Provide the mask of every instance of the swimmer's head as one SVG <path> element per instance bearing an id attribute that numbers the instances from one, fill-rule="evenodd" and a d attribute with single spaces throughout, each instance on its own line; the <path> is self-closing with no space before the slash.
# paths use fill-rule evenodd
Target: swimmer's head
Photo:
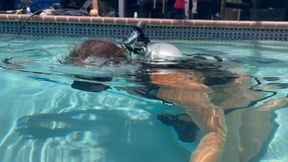
<path id="1" fill-rule="evenodd" d="M 113 62 L 116 63 L 122 60 L 127 60 L 128 58 L 123 49 L 113 43 L 109 41 L 97 40 L 87 40 L 82 43 L 77 47 L 72 50 L 69 55 L 69 61 L 73 62 L 82 61 L 88 58 L 89 57 L 103 58 Z"/>
<path id="2" fill-rule="evenodd" d="M 77 47 L 72 50 L 69 55 L 69 63 L 81 66 L 88 64 L 90 64 L 91 57 L 93 57 L 102 59 L 101 65 L 108 63 L 123 63 L 126 61 L 130 61 L 131 57 L 126 52 L 124 49 L 109 41 L 97 40 L 87 40 L 82 43 Z M 143 54 L 144 62 L 148 64 L 161 65 L 169 64 L 169 65 L 177 63 L 177 59 L 181 59 L 184 56 L 179 49 L 172 45 L 167 43 L 155 43 L 148 46 L 147 53 Z"/>

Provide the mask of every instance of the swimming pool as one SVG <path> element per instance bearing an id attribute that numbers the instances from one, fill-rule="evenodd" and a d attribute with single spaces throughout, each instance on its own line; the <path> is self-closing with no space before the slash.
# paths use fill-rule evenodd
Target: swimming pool
<path id="1" fill-rule="evenodd" d="M 167 113 L 176 114 L 184 111 L 172 103 L 166 103 L 160 100 L 141 97 L 130 93 L 124 89 L 137 89 L 143 87 L 143 83 L 136 80 L 133 74 L 137 68 L 133 65 L 124 65 L 120 67 L 107 67 L 103 69 L 96 69 L 92 67 L 77 67 L 60 63 L 76 45 L 87 38 L 65 38 L 49 37 L 41 38 L 33 37 L 26 40 L 24 36 L 16 39 L 12 37 L 1 37 L 0 46 L 1 67 L 0 86 L 1 84 L 0 101 L 1 105 L 0 158 L 1 162 L 44 161 L 64 162 L 68 161 L 95 162 L 115 162 L 152 162 L 156 161 L 179 162 L 189 161 L 190 153 L 194 151 L 202 135 L 198 129 L 195 141 L 187 143 L 180 140 L 174 127 L 166 124 L 157 119 L 158 114 Z M 288 58 L 286 54 L 288 47 L 286 42 L 248 41 L 217 42 L 213 41 L 167 41 L 178 47 L 183 53 L 194 54 L 201 53 L 217 55 L 223 58 L 224 68 L 230 71 L 254 76 L 262 83 L 256 87 L 260 89 L 268 89 L 264 94 L 270 98 L 256 102 L 253 106 L 229 112 L 225 116 L 228 133 L 221 161 L 287 161 L 286 146 L 287 122 L 287 104 L 267 111 L 259 111 L 259 107 L 265 102 L 285 98 L 287 94 L 288 75 L 287 70 Z M 114 77 L 112 81 L 105 82 L 97 81 L 97 86 L 93 93 L 71 85 L 76 81 L 88 81 L 84 78 L 74 77 L 79 75 L 90 76 L 104 76 L 109 75 Z M 256 85 L 254 79 L 251 86 Z M 273 91 L 278 93 L 272 96 Z"/>

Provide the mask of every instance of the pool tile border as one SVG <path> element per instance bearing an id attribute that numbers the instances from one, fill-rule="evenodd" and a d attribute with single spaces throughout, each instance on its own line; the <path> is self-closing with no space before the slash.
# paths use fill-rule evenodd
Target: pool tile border
<path id="1" fill-rule="evenodd" d="M 27 21 L 30 15 L 0 14 L 0 33 L 4 33 L 15 34 L 19 33 L 24 34 L 51 35 L 74 36 L 84 36 L 93 37 L 97 36 L 106 37 L 114 37 L 119 38 L 130 33 L 132 28 L 128 27 L 135 24 L 139 21 L 144 21 L 147 25 L 147 32 L 150 37 L 154 39 L 165 39 L 188 40 L 234 40 L 275 40 L 288 41 L 288 22 L 260 21 L 239 21 L 207 20 L 187 20 L 165 19 L 153 19 L 141 18 L 137 19 L 131 18 L 96 17 L 82 16 L 43 16 L 35 15 L 28 21 L 25 27 L 21 29 L 21 24 Z"/>

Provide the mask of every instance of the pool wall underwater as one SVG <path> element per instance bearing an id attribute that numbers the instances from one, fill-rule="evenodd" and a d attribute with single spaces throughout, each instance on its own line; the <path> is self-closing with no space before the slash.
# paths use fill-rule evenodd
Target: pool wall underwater
<path id="1" fill-rule="evenodd" d="M 131 25 L 135 24 L 139 21 L 144 21 L 147 25 L 147 33 L 151 39 L 188 40 L 265 40 L 288 41 L 288 22 L 258 21 L 244 21 L 202 20 L 184 20 L 162 19 L 152 19 L 140 18 L 136 19 L 132 18 L 122 18 L 74 16 L 41 16 L 35 15 L 25 23 L 25 22 L 29 17 L 29 15 L 0 14 L 0 34 L 7 34 L 11 35 L 15 34 L 19 34 L 34 36 L 47 36 L 51 35 L 54 36 L 97 37 L 120 38 L 131 33 Z"/>

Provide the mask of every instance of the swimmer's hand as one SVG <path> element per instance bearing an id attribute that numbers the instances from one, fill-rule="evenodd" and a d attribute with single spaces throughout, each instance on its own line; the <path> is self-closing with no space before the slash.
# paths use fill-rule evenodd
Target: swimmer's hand
<path id="1" fill-rule="evenodd" d="M 99 14 L 99 13 L 97 9 L 91 9 L 90 12 L 90 16 L 97 16 L 98 18 Z"/>

